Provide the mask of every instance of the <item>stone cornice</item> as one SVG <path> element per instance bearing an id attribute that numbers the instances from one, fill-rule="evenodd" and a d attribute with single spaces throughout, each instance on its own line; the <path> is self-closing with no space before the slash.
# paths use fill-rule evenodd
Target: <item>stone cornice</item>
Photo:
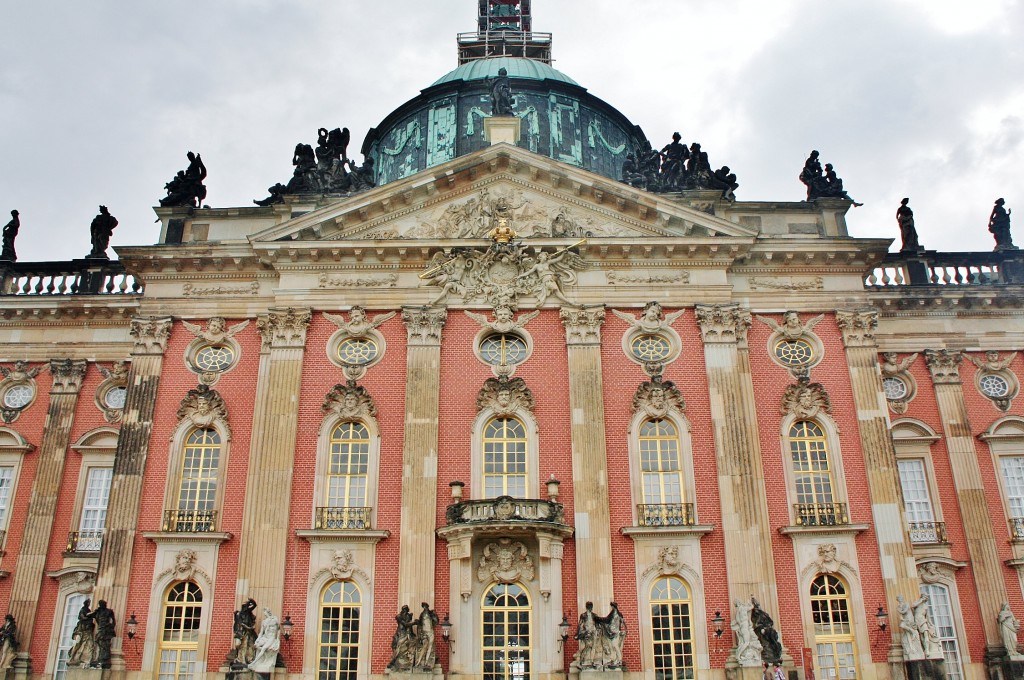
<path id="1" fill-rule="evenodd" d="M 736 305 L 697 305 L 695 311 L 697 320 L 701 330 L 703 340 L 705 344 L 713 344 L 734 343 L 745 344 L 748 330 L 752 322 L 751 312 Z"/>
<path id="2" fill-rule="evenodd" d="M 271 309 L 265 314 L 258 317 L 256 327 L 263 340 L 264 349 L 301 348 L 305 346 L 307 329 L 312 317 L 312 311 L 308 308 L 286 308 L 284 309 Z"/>
<path id="3" fill-rule="evenodd" d="M 701 537 L 714 531 L 716 526 L 712 524 L 700 524 L 696 525 L 660 527 L 640 526 L 629 526 L 620 528 L 620 533 L 635 540 L 639 538 L 650 538 L 667 539 L 676 536 L 694 536 Z"/>
<path id="4" fill-rule="evenodd" d="M 600 331 L 605 319 L 606 313 L 604 307 L 579 309 L 567 307 L 563 307 L 560 312 L 560 317 L 566 332 L 566 346 L 586 346 L 591 345 L 600 346 L 601 339 Z"/>
<path id="5" fill-rule="evenodd" d="M 960 384 L 959 365 L 963 358 L 963 352 L 956 350 L 941 349 L 943 350 L 925 350 L 924 355 L 934 384 Z"/>
<path id="6" fill-rule="evenodd" d="M 317 543 L 337 543 L 341 544 L 360 543 L 368 543 L 375 544 L 391 536 L 389 530 L 332 530 L 296 529 L 294 534 L 312 544 Z"/>
<path id="7" fill-rule="evenodd" d="M 869 529 L 870 524 L 856 524 L 832 525 L 796 526 L 783 526 L 778 528 L 779 534 L 792 536 L 796 535 L 843 534 L 858 534 Z"/>
<path id="8" fill-rule="evenodd" d="M 142 531 L 142 536 L 158 544 L 196 544 L 219 544 L 230 540 L 234 536 L 229 532 L 198 532 L 194 533 L 176 532 L 152 531 Z"/>
<path id="9" fill-rule="evenodd" d="M 844 346 L 848 348 L 857 347 L 872 348 L 877 347 L 875 335 L 878 326 L 879 316 L 878 312 L 872 308 L 868 310 L 844 311 L 836 311 L 836 322 L 842 334 Z"/>

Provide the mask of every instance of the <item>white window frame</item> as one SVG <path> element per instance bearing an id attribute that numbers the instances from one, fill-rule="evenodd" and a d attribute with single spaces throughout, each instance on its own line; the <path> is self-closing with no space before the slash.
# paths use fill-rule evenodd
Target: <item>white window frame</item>
<path id="1" fill-rule="evenodd" d="M 691 429 L 691 424 L 684 414 L 672 408 L 661 418 L 653 418 L 641 408 L 631 419 L 628 431 L 628 447 L 632 498 L 631 513 L 635 527 L 639 521 L 637 506 L 645 502 L 642 465 L 640 447 L 640 429 L 647 420 L 666 420 L 674 426 L 677 433 L 679 449 L 679 472 L 681 476 L 683 503 L 693 503 L 695 524 L 698 516 Z"/>

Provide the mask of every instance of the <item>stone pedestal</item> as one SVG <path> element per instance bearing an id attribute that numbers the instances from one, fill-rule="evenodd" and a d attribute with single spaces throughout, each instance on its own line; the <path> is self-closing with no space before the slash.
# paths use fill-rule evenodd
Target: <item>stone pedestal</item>
<path id="1" fill-rule="evenodd" d="M 740 666 L 728 663 L 726 665 L 726 676 L 727 680 L 762 680 L 763 676 L 763 669 L 761 665 L 753 666 Z"/>
<path id="2" fill-rule="evenodd" d="M 573 663 L 569 673 L 570 680 L 623 680 L 625 677 L 625 672 L 621 669 L 580 669 Z"/>
<path id="3" fill-rule="evenodd" d="M 908 680 L 946 680 L 945 660 L 941 659 L 925 659 L 917 661 L 908 661 L 905 663 Z"/>
<path id="4" fill-rule="evenodd" d="M 66 673 L 66 680 L 109 680 L 110 674 L 110 669 L 89 668 L 75 667 L 68 667 Z"/>
<path id="5" fill-rule="evenodd" d="M 492 145 L 499 143 L 507 143 L 515 146 L 519 141 L 521 134 L 521 125 L 522 121 L 517 117 L 492 117 L 484 119 L 484 135 L 487 142 Z"/>
<path id="6" fill-rule="evenodd" d="M 438 664 L 434 666 L 432 671 L 417 670 L 407 671 L 395 671 L 389 670 L 384 673 L 391 680 L 435 680 L 443 677 L 442 667 Z"/>

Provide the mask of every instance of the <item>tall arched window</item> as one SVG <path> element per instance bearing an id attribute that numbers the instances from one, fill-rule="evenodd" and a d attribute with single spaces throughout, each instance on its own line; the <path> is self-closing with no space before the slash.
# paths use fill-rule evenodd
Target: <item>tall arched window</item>
<path id="1" fill-rule="evenodd" d="M 648 419 L 641 424 L 638 437 L 643 491 L 643 504 L 639 507 L 638 518 L 640 524 L 646 526 L 677 525 L 688 524 L 686 517 L 690 514 L 685 512 L 679 436 L 676 426 L 667 419 Z"/>
<path id="2" fill-rule="evenodd" d="M 833 469 L 830 460 L 826 435 L 819 424 L 812 421 L 796 421 L 789 429 L 789 439 L 796 498 L 796 522 L 801 525 L 830 525 L 846 523 L 845 508 L 835 502 Z"/>
<path id="3" fill-rule="evenodd" d="M 482 605 L 482 623 L 483 680 L 527 680 L 531 673 L 531 607 L 528 594 L 519 584 L 494 584 L 484 593 Z"/>
<path id="4" fill-rule="evenodd" d="M 517 418 L 494 418 L 486 424 L 483 439 L 483 469 L 484 493 L 486 498 L 494 498 L 505 495 L 523 499 L 527 494 L 528 471 L 527 458 L 527 434 L 525 425 Z"/>
<path id="5" fill-rule="evenodd" d="M 663 577 L 655 581 L 652 587 L 650 599 L 655 677 L 661 680 L 688 680 L 694 678 L 694 646 L 693 635 L 692 602 L 690 590 L 683 581 L 675 577 Z"/>
<path id="6" fill-rule="evenodd" d="M 159 667 L 158 680 L 190 680 L 197 677 L 199 634 L 203 597 L 202 592 L 196 584 L 190 581 L 176 583 L 169 588 L 163 604 L 163 618 L 159 648 Z"/>
<path id="7" fill-rule="evenodd" d="M 317 680 L 355 680 L 357 676 L 360 635 L 361 596 L 357 585 L 350 581 L 334 581 L 326 587 L 321 597 L 317 671 Z"/>
<path id="8" fill-rule="evenodd" d="M 369 510 L 367 496 L 367 487 L 370 452 L 370 432 L 362 422 L 348 421 L 337 424 L 330 437 L 326 483 L 325 516 L 321 522 L 327 528 L 366 528 L 369 524 Z"/>
<path id="9" fill-rule="evenodd" d="M 946 677 L 950 680 L 960 680 L 964 677 L 959 650 L 952 601 L 949 588 L 941 584 L 921 584 L 921 593 L 928 596 L 929 612 L 945 657 Z"/>
<path id="10" fill-rule="evenodd" d="M 816 675 L 823 678 L 833 678 L 839 680 L 853 680 L 858 677 L 852 621 L 850 617 L 850 602 L 846 585 L 838 577 L 827 574 L 821 574 L 812 581 L 810 596 L 818 667 Z"/>
<path id="11" fill-rule="evenodd" d="M 196 428 L 190 432 L 186 439 L 182 459 L 177 507 L 176 526 L 174 530 L 188 532 L 212 531 L 216 518 L 217 492 L 221 451 L 221 436 L 214 428 Z"/>

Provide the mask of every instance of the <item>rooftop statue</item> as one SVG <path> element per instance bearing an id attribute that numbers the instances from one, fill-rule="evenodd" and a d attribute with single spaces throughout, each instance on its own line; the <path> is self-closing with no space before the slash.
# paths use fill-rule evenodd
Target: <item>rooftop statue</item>
<path id="1" fill-rule="evenodd" d="M 671 186 L 677 186 L 682 179 L 686 170 L 685 163 L 690 157 L 690 153 L 685 144 L 681 144 L 681 136 L 679 132 L 675 132 L 672 137 L 672 141 L 663 148 L 661 152 L 662 159 L 661 172 L 664 184 Z"/>
<path id="2" fill-rule="evenodd" d="M 501 68 L 498 73 L 498 77 L 489 81 L 492 104 L 492 116 L 497 117 L 503 117 L 514 116 L 510 81 L 507 72 L 506 68 Z"/>
<path id="3" fill-rule="evenodd" d="M 1005 200 L 1002 198 L 998 198 L 991 213 L 988 228 L 995 238 L 996 243 L 995 252 L 1019 249 L 1013 244 L 1010 229 L 1010 217 L 1012 210 L 1009 211 L 1004 208 Z"/>
<path id="4" fill-rule="evenodd" d="M 177 207 L 181 206 L 200 207 L 207 194 L 207 190 L 203 183 L 207 176 L 207 169 L 203 163 L 200 155 L 189 151 L 187 155 L 189 164 L 186 170 L 179 171 L 173 179 L 164 186 L 168 196 L 160 200 L 161 207 Z"/>
<path id="5" fill-rule="evenodd" d="M 106 206 L 101 205 L 99 208 L 99 214 L 92 220 L 91 229 L 92 250 L 86 257 L 90 259 L 110 259 L 106 253 L 114 229 L 118 224 L 117 219 L 110 214 Z"/>
<path id="6" fill-rule="evenodd" d="M 807 188 L 807 201 L 812 201 L 821 198 L 837 198 L 849 200 L 856 206 L 863 205 L 854 201 L 845 191 L 842 180 L 837 175 L 831 164 L 826 164 L 823 172 L 818 150 L 812 150 L 799 177 L 801 181 Z"/>
<path id="7" fill-rule="evenodd" d="M 11 210 L 12 220 L 3 227 L 2 236 L 2 251 L 0 251 L 0 261 L 6 261 L 13 262 L 17 261 L 17 257 L 14 243 L 20 228 L 20 219 L 18 210 Z"/>
<path id="8" fill-rule="evenodd" d="M 317 148 L 304 143 L 297 144 L 293 152 L 292 163 L 294 168 L 293 175 L 286 185 L 278 183 L 268 189 L 268 198 L 252 201 L 262 207 L 283 203 L 286 195 L 305 194 L 334 194 L 357 193 L 376 186 L 373 159 L 368 157 L 360 168 L 347 155 L 347 148 L 350 141 L 349 128 L 336 128 L 332 130 L 322 127 L 318 131 Z"/>
<path id="9" fill-rule="evenodd" d="M 717 190 L 722 192 L 722 197 L 728 200 L 735 200 L 734 190 L 740 185 L 728 166 L 712 171 L 707 152 L 703 151 L 700 144 L 695 142 L 688 147 L 681 141 L 681 134 L 677 132 L 672 135 L 672 141 L 659 151 L 653 149 L 649 141 L 645 141 L 643 146 L 626 155 L 622 168 L 621 181 L 632 186 L 656 193 L 674 192 L 690 190 Z"/>
<path id="10" fill-rule="evenodd" d="M 896 218 L 899 226 L 902 239 L 901 253 L 918 253 L 925 250 L 920 246 L 916 230 L 913 210 L 908 206 L 909 198 L 903 198 L 901 204 L 896 213 Z"/>

